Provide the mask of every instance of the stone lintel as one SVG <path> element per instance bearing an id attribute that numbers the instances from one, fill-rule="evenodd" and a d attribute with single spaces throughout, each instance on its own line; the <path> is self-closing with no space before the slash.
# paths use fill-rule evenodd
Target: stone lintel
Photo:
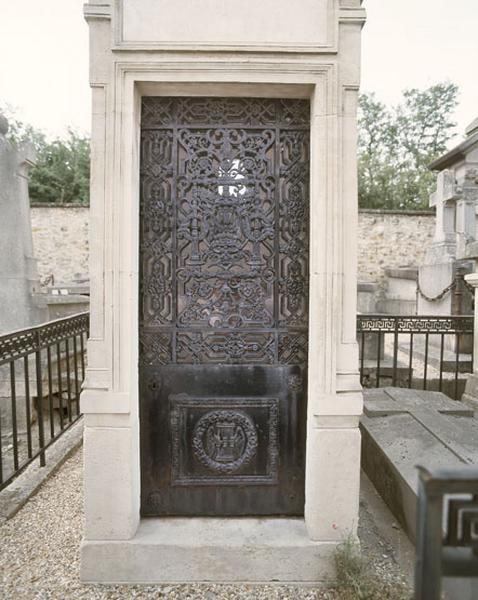
<path id="1" fill-rule="evenodd" d="M 478 260 L 478 241 L 474 241 L 467 244 L 465 250 L 465 258 L 473 259 L 474 260 Z M 473 274 L 472 275 L 468 275 L 466 276 L 466 280 L 473 285 L 472 281 L 472 277 L 477 275 Z M 477 288 L 478 286 L 478 281 L 477 283 Z"/>
<path id="2" fill-rule="evenodd" d="M 373 282 L 363 281 L 359 281 L 357 285 L 358 291 L 358 292 L 369 293 L 376 293 L 379 287 L 377 283 Z"/>
<path id="3" fill-rule="evenodd" d="M 416 281 L 418 274 L 418 266 L 403 266 L 405 267 L 387 268 L 385 271 L 387 277 L 402 279 L 407 279 Z"/>

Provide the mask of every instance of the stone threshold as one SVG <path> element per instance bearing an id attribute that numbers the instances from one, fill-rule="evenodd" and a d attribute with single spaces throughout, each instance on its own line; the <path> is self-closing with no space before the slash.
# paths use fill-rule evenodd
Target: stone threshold
<path id="1" fill-rule="evenodd" d="M 193 518 L 150 518 L 141 520 L 136 535 L 130 540 L 83 541 L 81 549 L 81 581 L 91 583 L 191 583 L 195 582 L 236 583 L 330 583 L 334 577 L 334 553 L 338 542 L 313 542 L 309 539 L 303 518 Z"/>

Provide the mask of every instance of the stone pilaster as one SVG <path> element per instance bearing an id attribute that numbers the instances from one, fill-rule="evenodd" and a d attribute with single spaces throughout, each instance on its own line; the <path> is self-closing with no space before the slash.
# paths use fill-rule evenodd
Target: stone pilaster
<path id="1" fill-rule="evenodd" d="M 465 276 L 466 282 L 474 288 L 475 298 L 474 326 L 473 347 L 473 354 L 474 358 L 473 373 L 468 378 L 466 384 L 465 391 L 461 400 L 478 411 L 478 328 L 478 272 L 474 272 Z"/>

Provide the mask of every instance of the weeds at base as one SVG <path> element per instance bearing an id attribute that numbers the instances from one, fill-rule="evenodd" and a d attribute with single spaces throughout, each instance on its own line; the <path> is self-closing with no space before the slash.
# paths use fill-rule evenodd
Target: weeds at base
<path id="1" fill-rule="evenodd" d="M 361 552 L 360 547 L 353 537 L 349 536 L 336 550 L 334 558 L 336 570 L 336 584 L 334 590 L 337 594 L 336 598 L 342 600 L 410 600 L 411 596 L 409 591 L 402 585 L 381 580 L 372 570 Z"/>

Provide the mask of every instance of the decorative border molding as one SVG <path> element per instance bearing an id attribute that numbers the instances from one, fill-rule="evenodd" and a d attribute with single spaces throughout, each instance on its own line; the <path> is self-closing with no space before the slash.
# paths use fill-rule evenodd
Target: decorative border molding
<path id="1" fill-rule="evenodd" d="M 291 95 L 286 97 L 304 97 L 304 91 L 313 99 L 311 120 L 317 135 L 318 119 L 322 120 L 322 130 L 326 137 L 316 137 L 315 160 L 323 166 L 313 172 L 324 169 L 330 174 L 328 165 L 335 160 L 334 153 L 321 150 L 327 138 L 336 134 L 330 123 L 330 118 L 336 119 L 339 115 L 333 113 L 333 108 L 339 106 L 337 100 L 337 63 L 330 62 L 298 64 L 294 61 L 261 60 L 253 61 L 241 56 L 235 61 L 225 59 L 197 60 L 181 57 L 174 61 L 166 56 L 156 56 L 146 61 L 120 61 L 115 64 L 115 113 L 122 116 L 115 122 L 115 138 L 122 141 L 115 153 L 112 168 L 113 173 L 111 194 L 123 209 L 115 216 L 111 242 L 113 252 L 111 301 L 117 308 L 115 315 L 109 314 L 113 343 L 112 377 L 113 391 L 131 389 L 129 366 L 137 363 L 136 338 L 133 330 L 136 319 L 138 299 L 136 285 L 130 288 L 137 275 L 139 243 L 136 237 L 136 227 L 139 217 L 137 209 L 139 202 L 139 161 L 140 99 L 146 85 L 153 95 L 162 95 L 167 90 L 166 95 L 194 95 L 194 86 L 217 86 L 222 97 L 221 85 L 234 84 L 230 96 L 241 96 L 244 92 L 241 86 L 252 86 L 267 89 L 275 84 L 298 90 L 298 96 Z M 327 191 L 328 186 L 319 185 L 315 174 L 315 194 L 317 206 L 322 205 L 320 212 L 328 210 L 324 204 L 335 204 L 335 197 Z M 331 299 L 322 307 L 320 320 L 324 319 L 330 328 L 337 303 Z M 319 253 L 315 259 L 322 263 L 327 260 L 328 266 L 310 265 L 316 271 L 325 270 L 332 272 L 333 253 L 329 251 L 325 254 Z M 315 230 L 310 233 L 323 241 L 327 236 L 322 218 L 316 218 Z M 333 335 L 329 341 L 330 348 L 324 359 L 334 361 L 332 349 L 336 340 Z M 133 280 L 121 277 L 119 268 L 134 271 Z M 174 94 L 169 91 L 171 84 L 177 86 Z M 126 346 L 119 341 L 123 339 L 130 340 Z M 331 368 L 322 364 L 319 370 Z M 134 398 L 138 394 L 134 386 Z M 130 244 L 134 251 L 129 253 Z"/>
<path id="2" fill-rule="evenodd" d="M 382 333 L 394 333 L 399 334 L 403 333 L 454 334 L 465 333 L 473 333 L 474 316 L 452 316 L 448 317 L 430 316 L 400 316 L 402 317 L 383 315 L 359 315 L 357 318 L 357 333 L 377 332 Z"/>
<path id="3" fill-rule="evenodd" d="M 359 207 L 358 211 L 360 215 L 361 214 L 389 215 L 404 216 L 410 216 L 417 217 L 415 216 L 435 217 L 435 211 L 421 210 L 401 210 L 383 209 L 361 208 Z"/>

